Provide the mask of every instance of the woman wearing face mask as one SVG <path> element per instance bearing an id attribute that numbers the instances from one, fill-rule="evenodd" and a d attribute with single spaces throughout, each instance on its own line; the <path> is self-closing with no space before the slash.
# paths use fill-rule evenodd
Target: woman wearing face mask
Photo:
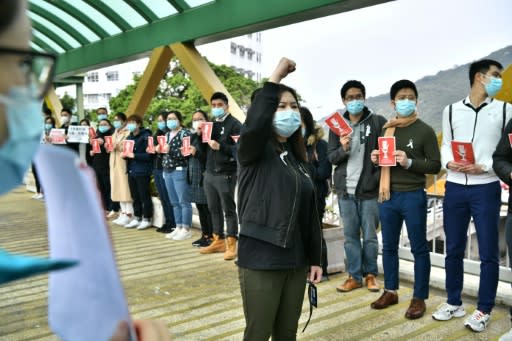
<path id="1" fill-rule="evenodd" d="M 163 151 L 164 155 L 163 162 L 164 173 L 163 174 L 170 201 L 173 207 L 176 229 L 172 232 L 166 235 L 166 238 L 174 240 L 185 240 L 193 237 L 190 229 L 192 222 L 192 211 L 190 186 L 187 179 L 188 161 L 188 156 L 184 156 L 182 152 L 182 142 L 184 137 L 190 136 L 190 132 L 186 129 L 182 127 L 182 114 L 178 111 L 172 111 L 168 114 L 166 123 L 169 130 L 166 136 L 167 143 Z"/>
<path id="2" fill-rule="evenodd" d="M 328 147 L 327 142 L 323 139 L 324 135 L 324 131 L 322 127 L 316 125 L 312 115 L 308 108 L 304 107 L 300 107 L 301 121 L 301 132 L 304 139 L 311 176 L 314 182 L 316 191 L 316 201 L 319 218 L 322 223 L 326 205 L 326 197 L 329 192 L 329 188 L 328 181 L 331 177 L 332 171 L 332 164 L 329 162 L 327 154 Z M 323 275 L 322 280 L 328 280 L 327 269 L 328 264 L 327 259 L 327 250 L 325 240 L 322 238 L 322 263 Z"/>
<path id="3" fill-rule="evenodd" d="M 201 110 L 196 110 L 192 117 L 192 131 L 195 133 L 191 135 L 191 157 L 189 158 L 188 179 L 191 191 L 191 202 L 194 202 L 198 211 L 202 233 L 202 237 L 192 243 L 193 246 L 202 247 L 206 247 L 211 244 L 212 234 L 212 220 L 210 212 L 208 208 L 206 196 L 203 187 L 203 176 L 206 166 L 206 154 L 202 144 L 201 128 L 202 124 L 208 120 L 207 113 Z"/>
<path id="4" fill-rule="evenodd" d="M 90 143 L 88 143 L 84 146 L 86 146 L 86 150 L 85 154 L 87 166 L 88 165 L 92 167 L 92 155 L 91 153 L 92 147 Z M 80 120 L 79 125 L 82 126 L 90 127 L 90 122 L 89 120 L 84 118 Z M 78 144 L 74 144 L 78 146 L 80 145 Z"/>
<path id="5" fill-rule="evenodd" d="M 137 115 L 131 115 L 127 120 L 126 128 L 130 133 L 126 140 L 134 140 L 133 151 L 125 156 L 123 156 L 127 161 L 128 180 L 130 192 L 133 200 L 134 217 L 124 228 L 136 228 L 140 230 L 148 228 L 152 226 L 151 222 L 153 214 L 153 207 L 150 189 L 150 181 L 153 165 L 152 154 L 147 153 L 147 147 L 148 139 L 151 135 L 151 131 L 143 127 L 143 122 L 141 117 Z"/>
<path id="6" fill-rule="evenodd" d="M 112 201 L 120 203 L 120 214 L 118 218 L 112 222 L 123 227 L 132 220 L 133 211 L 132 198 L 128 182 L 128 177 L 127 173 L 126 160 L 121 157 L 123 149 L 123 143 L 130 133 L 126 128 L 126 115 L 120 112 L 115 115 L 112 124 L 115 130 L 112 136 L 112 144 L 109 161 L 110 171 L 111 195 Z"/>
<path id="7" fill-rule="evenodd" d="M 162 206 L 165 218 L 165 225 L 156 229 L 157 232 L 166 233 L 170 233 L 175 229 L 176 225 L 174 218 L 173 208 L 171 204 L 163 176 L 163 169 L 162 162 L 163 156 L 158 143 L 158 138 L 166 135 L 168 131 L 166 123 L 168 112 L 164 111 L 157 116 L 157 130 L 153 138 L 155 146 L 154 164 L 153 175 Z"/>
<path id="8" fill-rule="evenodd" d="M 92 158 L 92 167 L 95 171 L 97 179 L 98 188 L 101 194 L 104 209 L 107 215 L 116 210 L 111 199 L 110 170 L 109 163 L 109 155 L 105 149 L 105 136 L 112 136 L 114 129 L 111 125 L 109 120 L 104 119 L 99 121 L 95 139 L 98 141 L 100 149 L 99 153 L 94 153 L 91 149 L 90 154 Z"/>
<path id="9" fill-rule="evenodd" d="M 55 120 L 50 116 L 46 116 L 44 119 L 44 132 L 41 140 L 41 144 L 45 144 L 50 143 L 49 133 L 51 129 L 55 128 Z M 32 197 L 33 199 L 44 200 L 43 190 L 40 183 L 36 167 L 34 163 L 32 163 L 32 174 L 33 172 L 36 188 L 36 194 Z"/>
<path id="10" fill-rule="evenodd" d="M 426 223 L 427 203 L 425 190 L 426 174 L 437 174 L 441 167 L 440 154 L 436 134 L 431 127 L 418 118 L 416 107 L 418 94 L 415 84 L 408 80 L 400 80 L 392 85 L 390 92 L 391 105 L 397 115 L 383 126 L 384 136 L 394 136 L 396 143 L 396 167 L 381 167 L 379 194 L 379 213 L 382 227 L 383 261 L 385 279 L 384 292 L 380 298 L 371 304 L 372 309 L 383 309 L 398 303 L 398 296 L 397 292 L 399 283 L 398 272 L 398 245 L 403 222 L 405 221 L 414 261 L 414 288 L 413 297 L 405 314 L 407 319 L 417 319 L 424 315 L 426 308 L 425 301 L 428 297 L 429 291 L 430 262 L 429 251 L 426 235 Z M 379 150 L 373 150 L 371 156 L 371 160 L 375 165 L 379 165 Z"/>
<path id="11" fill-rule="evenodd" d="M 239 164 L 238 205 L 240 221 L 240 232 L 238 256 L 239 276 L 246 326 L 243 340 L 268 340 L 271 335 L 273 340 L 295 340 L 307 279 L 316 284 L 321 280 L 322 272 L 321 264 L 322 242 L 321 226 L 315 202 L 314 184 L 307 170 L 307 156 L 300 128 L 301 121 L 297 96 L 294 90 L 279 83 L 282 79 L 295 70 L 295 63 L 283 57 L 261 91 L 255 97 L 241 131 L 238 153 Z"/>

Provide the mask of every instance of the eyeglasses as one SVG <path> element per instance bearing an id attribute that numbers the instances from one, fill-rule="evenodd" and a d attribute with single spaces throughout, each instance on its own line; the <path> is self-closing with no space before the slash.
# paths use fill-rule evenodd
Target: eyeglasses
<path id="1" fill-rule="evenodd" d="M 56 56 L 52 54 L 27 50 L 0 47 L 0 54 L 9 54 L 21 56 L 20 66 L 23 70 L 27 84 L 35 87 L 37 98 L 42 99 L 49 89 L 52 84 L 55 72 Z"/>

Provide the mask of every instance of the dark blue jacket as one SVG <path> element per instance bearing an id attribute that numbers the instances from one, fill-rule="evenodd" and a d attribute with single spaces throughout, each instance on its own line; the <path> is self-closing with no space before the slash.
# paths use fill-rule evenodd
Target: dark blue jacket
<path id="1" fill-rule="evenodd" d="M 153 166 L 153 155 L 146 152 L 147 146 L 148 137 L 151 136 L 151 131 L 144 128 L 140 128 L 139 132 L 136 136 L 131 133 L 127 138 L 127 140 L 134 140 L 134 147 L 133 151 L 134 155 L 134 158 L 127 158 L 127 171 L 129 175 L 136 176 L 148 176 L 152 174 Z"/>

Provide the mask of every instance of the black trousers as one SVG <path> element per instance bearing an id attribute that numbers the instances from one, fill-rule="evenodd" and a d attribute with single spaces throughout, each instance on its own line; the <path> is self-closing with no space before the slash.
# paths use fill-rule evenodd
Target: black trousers
<path id="1" fill-rule="evenodd" d="M 138 218 L 142 217 L 149 220 L 152 218 L 153 212 L 153 206 L 150 191 L 150 176 L 135 176 L 129 175 L 128 178 L 129 186 L 131 195 L 133 200 L 134 216 Z"/>
<path id="2" fill-rule="evenodd" d="M 111 199 L 111 193 L 110 176 L 109 171 L 95 170 L 97 181 L 98 189 L 100 192 L 104 209 L 104 210 L 109 211 L 114 210 L 113 203 Z"/>
<path id="3" fill-rule="evenodd" d="M 198 211 L 199 217 L 202 233 L 205 236 L 212 236 L 212 220 L 210 212 L 207 204 L 201 204 L 195 203 L 196 207 Z"/>
<path id="4" fill-rule="evenodd" d="M 207 197 L 208 207 L 210 211 L 213 225 L 213 233 L 217 234 L 220 238 L 224 238 L 224 217 L 225 217 L 227 228 L 227 236 L 237 237 L 238 233 L 238 219 L 236 211 L 236 205 L 234 199 L 234 193 L 236 185 L 236 175 L 216 175 L 206 172 L 203 181 L 203 188 Z"/>
<path id="5" fill-rule="evenodd" d="M 36 193 L 42 193 L 41 188 L 41 186 L 37 171 L 36 167 L 34 163 L 32 163 L 32 171 L 34 176 L 36 189 Z"/>

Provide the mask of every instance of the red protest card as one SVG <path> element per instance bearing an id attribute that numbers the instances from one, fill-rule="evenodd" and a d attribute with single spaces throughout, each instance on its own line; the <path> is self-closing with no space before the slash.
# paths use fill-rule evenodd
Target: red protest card
<path id="1" fill-rule="evenodd" d="M 191 141 L 190 136 L 184 136 L 182 140 L 182 155 L 185 156 L 189 156 L 191 153 L 190 147 L 190 143 Z"/>
<path id="2" fill-rule="evenodd" d="M 96 133 L 93 127 L 90 127 L 89 130 L 89 136 L 91 139 L 95 139 L 96 137 Z"/>
<path id="3" fill-rule="evenodd" d="M 394 135 L 389 137 L 378 137 L 379 153 L 379 166 L 396 166 L 396 158 L 395 154 L 396 148 L 396 141 Z"/>
<path id="4" fill-rule="evenodd" d="M 512 133 L 509 133 L 508 136 L 509 142 L 511 146 L 512 149 Z"/>
<path id="5" fill-rule="evenodd" d="M 339 136 L 344 135 L 350 135 L 353 131 L 353 130 L 350 126 L 345 120 L 339 112 L 336 112 L 333 114 L 325 120 L 325 122 L 334 133 Z"/>
<path id="6" fill-rule="evenodd" d="M 99 141 L 98 139 L 93 139 L 92 141 L 91 139 L 92 145 L 92 152 L 96 154 L 99 153 L 101 153 Z"/>
<path id="7" fill-rule="evenodd" d="M 123 147 L 122 156 L 127 156 L 132 153 L 133 153 L 134 145 L 134 140 L 124 140 L 123 143 Z"/>
<path id="8" fill-rule="evenodd" d="M 240 135 L 231 135 L 231 137 L 235 143 L 237 143 L 239 139 Z"/>
<path id="9" fill-rule="evenodd" d="M 471 142 L 451 141 L 452 152 L 455 162 L 460 163 L 465 165 L 474 164 L 475 162 L 474 153 L 473 148 Z"/>
<path id="10" fill-rule="evenodd" d="M 155 152 L 154 140 L 152 136 L 149 136 L 148 139 L 147 148 L 148 146 L 148 153 L 154 154 Z"/>
<path id="11" fill-rule="evenodd" d="M 204 122 L 201 129 L 202 129 L 202 142 L 205 143 L 209 142 L 211 140 L 211 136 L 213 128 L 213 122 Z"/>
<path id="12" fill-rule="evenodd" d="M 113 150 L 113 143 L 112 136 L 104 136 L 104 144 L 105 148 L 108 152 L 112 152 Z"/>
<path id="13" fill-rule="evenodd" d="M 65 129 L 55 129 L 55 128 L 50 130 L 49 136 L 51 139 L 51 143 L 54 144 L 64 144 L 68 143 L 66 141 Z"/>
<path id="14" fill-rule="evenodd" d="M 166 136 L 164 135 L 159 135 L 161 136 L 157 136 L 158 145 L 160 146 L 160 151 L 162 151 L 165 146 L 167 142 L 166 141 Z"/>

